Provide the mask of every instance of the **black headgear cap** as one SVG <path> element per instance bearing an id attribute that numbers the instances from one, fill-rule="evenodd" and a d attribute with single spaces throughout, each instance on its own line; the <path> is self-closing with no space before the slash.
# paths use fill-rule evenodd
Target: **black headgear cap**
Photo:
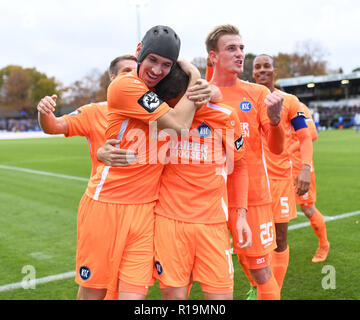
<path id="1" fill-rule="evenodd" d="M 148 54 L 153 53 L 169 59 L 173 61 L 173 64 L 175 64 L 178 58 L 180 50 L 180 39 L 173 29 L 167 26 L 158 25 L 151 28 L 145 35 L 142 40 L 142 47 L 138 56 L 138 69 L 140 64 L 145 58 Z"/>

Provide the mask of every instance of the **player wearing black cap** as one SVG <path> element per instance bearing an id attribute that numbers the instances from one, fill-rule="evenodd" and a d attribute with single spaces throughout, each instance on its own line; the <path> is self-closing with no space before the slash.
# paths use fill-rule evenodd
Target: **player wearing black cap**
<path id="1" fill-rule="evenodd" d="M 116 148 L 129 149 L 137 151 L 139 161 L 126 167 L 118 167 L 99 165 L 97 172 L 90 180 L 86 191 L 79 205 L 79 222 L 77 248 L 77 270 L 76 281 L 80 286 L 78 299 L 103 299 L 107 291 L 119 293 L 119 299 L 145 299 L 148 287 L 152 281 L 153 262 L 154 206 L 158 196 L 160 177 L 164 165 L 160 153 L 164 140 L 157 137 L 157 131 L 149 124 L 155 122 L 162 129 L 171 129 L 179 133 L 190 128 L 197 107 L 195 101 L 202 98 L 207 102 L 209 98 L 210 88 L 199 81 L 200 73 L 194 66 L 186 62 L 178 63 L 189 77 L 188 89 L 192 87 L 193 93 L 184 97 L 172 108 L 151 90 L 170 72 L 179 55 L 180 39 L 170 27 L 158 26 L 149 30 L 138 45 L 136 54 L 139 60 L 137 71 L 121 74 L 110 84 L 108 91 L 108 104 L 107 127 L 105 135 L 106 140 L 117 139 Z"/>
<path id="2" fill-rule="evenodd" d="M 178 58 L 181 44 L 180 39 L 173 29 L 169 27 L 160 25 L 150 28 L 152 29 L 148 30 L 141 42 L 141 50 L 138 55 L 138 70 L 139 66 L 149 53 L 154 53 L 159 55 L 172 61 L 174 66 Z"/>

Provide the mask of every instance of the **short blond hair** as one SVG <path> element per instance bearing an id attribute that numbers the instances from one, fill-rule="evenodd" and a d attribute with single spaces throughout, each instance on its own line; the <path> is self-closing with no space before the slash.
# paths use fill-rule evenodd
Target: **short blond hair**
<path id="1" fill-rule="evenodd" d="M 240 35 L 239 29 L 235 26 L 230 24 L 226 24 L 224 25 L 220 25 L 214 28 L 208 35 L 205 42 L 207 51 L 208 53 L 211 51 L 217 51 L 218 47 L 218 42 L 219 38 L 223 35 Z"/>

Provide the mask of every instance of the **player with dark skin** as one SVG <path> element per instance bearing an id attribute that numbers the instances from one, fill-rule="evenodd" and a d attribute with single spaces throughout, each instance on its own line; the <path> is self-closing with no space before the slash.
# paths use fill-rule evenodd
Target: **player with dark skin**
<path id="1" fill-rule="evenodd" d="M 273 210 L 275 223 L 277 247 L 272 260 L 275 261 L 274 273 L 281 289 L 288 263 L 289 253 L 287 238 L 288 224 L 291 219 L 296 217 L 296 201 L 292 187 L 293 181 L 291 177 L 290 155 L 287 149 L 290 144 L 292 130 L 297 135 L 300 145 L 300 151 L 302 162 L 301 168 L 295 180 L 295 184 L 296 194 L 300 196 L 308 192 L 310 185 L 310 175 L 312 156 L 313 152 L 311 134 L 307 126 L 302 106 L 300 102 L 295 96 L 287 94 L 275 88 L 275 79 L 277 71 L 274 65 L 274 61 L 272 57 L 265 54 L 257 56 L 253 62 L 253 76 L 257 84 L 265 85 L 272 92 L 278 92 L 284 96 L 282 124 L 286 130 L 285 151 L 279 156 L 275 156 L 271 153 L 267 153 L 267 158 L 273 201 Z M 287 202 L 284 207 L 282 200 Z M 279 207 L 278 203 L 282 204 Z"/>

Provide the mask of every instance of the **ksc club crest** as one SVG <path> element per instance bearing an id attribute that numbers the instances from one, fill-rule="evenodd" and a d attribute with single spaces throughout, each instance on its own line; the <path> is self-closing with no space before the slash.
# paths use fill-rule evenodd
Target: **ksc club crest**
<path id="1" fill-rule="evenodd" d="M 248 101 L 243 101 L 242 103 L 241 101 L 240 107 L 241 111 L 246 112 L 250 112 L 252 108 L 252 106 L 250 102 Z"/>
<path id="2" fill-rule="evenodd" d="M 85 281 L 89 279 L 91 275 L 90 269 L 88 267 L 84 266 L 82 266 L 81 268 L 80 266 L 79 273 L 81 278 Z"/>
<path id="3" fill-rule="evenodd" d="M 157 272 L 159 276 L 163 273 L 163 269 L 159 261 L 155 261 L 155 267 Z"/>
<path id="4" fill-rule="evenodd" d="M 138 102 L 144 109 L 150 113 L 154 112 L 163 102 L 154 92 L 150 91 L 149 91 L 143 95 L 138 101 Z"/>
<path id="5" fill-rule="evenodd" d="M 197 129 L 197 131 L 198 133 L 201 138 L 205 138 L 211 135 L 211 128 L 206 124 L 204 123 L 200 125 Z"/>

